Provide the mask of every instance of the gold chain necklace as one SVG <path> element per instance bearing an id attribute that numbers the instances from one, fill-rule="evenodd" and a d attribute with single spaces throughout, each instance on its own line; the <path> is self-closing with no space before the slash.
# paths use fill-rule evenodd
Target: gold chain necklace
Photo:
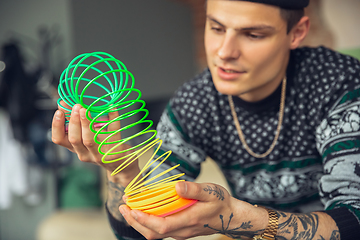
<path id="1" fill-rule="evenodd" d="M 267 151 L 261 154 L 254 153 L 247 144 L 239 122 L 238 117 L 236 113 L 233 100 L 231 95 L 228 95 L 228 99 L 232 114 L 234 123 L 236 127 L 239 137 L 244 147 L 250 155 L 251 155 L 257 158 L 262 158 L 270 154 L 274 148 L 277 142 L 278 138 L 279 137 L 283 119 L 284 114 L 284 110 L 286 93 L 286 77 L 283 79 L 282 88 L 280 106 L 278 123 L 276 135 L 275 136 L 272 143 Z"/>

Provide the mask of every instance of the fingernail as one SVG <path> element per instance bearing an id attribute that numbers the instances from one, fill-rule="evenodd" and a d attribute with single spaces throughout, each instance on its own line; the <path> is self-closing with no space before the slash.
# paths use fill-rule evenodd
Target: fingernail
<path id="1" fill-rule="evenodd" d="M 57 110 L 55 114 L 55 118 L 58 120 L 62 119 L 61 118 L 61 111 L 59 110 Z"/>
<path id="2" fill-rule="evenodd" d="M 125 212 L 123 208 L 121 206 L 119 209 L 120 212 L 124 217 L 125 213 Z"/>
<path id="3" fill-rule="evenodd" d="M 176 190 L 178 194 L 185 195 L 187 192 L 187 186 L 186 182 L 182 181 L 183 182 L 178 182 L 177 184 L 177 188 Z"/>
<path id="4" fill-rule="evenodd" d="M 81 112 L 80 115 L 81 119 L 84 119 L 82 120 L 86 119 L 86 114 L 83 112 Z"/>
<path id="5" fill-rule="evenodd" d="M 135 211 L 131 211 L 131 215 L 136 221 L 138 217 L 138 215 Z"/>
<path id="6" fill-rule="evenodd" d="M 73 112 L 76 114 L 80 113 L 79 112 L 80 106 L 79 105 L 75 105 L 73 108 Z"/>

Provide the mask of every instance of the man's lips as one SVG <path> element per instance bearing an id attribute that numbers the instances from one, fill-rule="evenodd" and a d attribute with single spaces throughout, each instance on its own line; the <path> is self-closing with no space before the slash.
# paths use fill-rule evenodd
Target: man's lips
<path id="1" fill-rule="evenodd" d="M 225 68 L 217 66 L 217 73 L 220 78 L 226 80 L 233 80 L 237 78 L 244 73 L 245 73 L 245 71 L 237 70 L 229 68 Z"/>
<path id="2" fill-rule="evenodd" d="M 242 73 L 245 71 L 240 71 L 228 68 L 219 67 L 221 70 L 227 73 Z"/>

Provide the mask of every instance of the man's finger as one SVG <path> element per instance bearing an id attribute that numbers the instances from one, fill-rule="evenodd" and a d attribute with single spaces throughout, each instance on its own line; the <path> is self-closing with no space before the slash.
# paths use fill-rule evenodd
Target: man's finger
<path id="1" fill-rule="evenodd" d="M 69 115 L 70 113 L 70 111 L 64 109 L 64 108 L 71 109 L 71 107 L 62 100 L 60 101 L 60 105 L 58 105 L 58 110 L 62 111 L 65 115 Z M 71 118 L 68 116 L 65 118 L 68 120 Z"/>
<path id="2" fill-rule="evenodd" d="M 80 115 L 79 113 L 81 108 L 81 105 L 77 104 L 73 107 L 72 111 L 71 116 L 69 123 L 69 128 L 68 135 L 69 141 L 72 145 L 78 156 L 81 161 L 90 161 L 90 159 L 87 159 L 88 153 L 88 152 L 87 148 L 83 145 L 82 134 Z"/>
<path id="3" fill-rule="evenodd" d="M 159 234 L 149 228 L 145 225 L 141 224 L 141 223 L 137 221 L 140 220 L 144 221 L 144 217 L 147 217 L 144 215 L 149 215 L 136 210 L 135 211 L 130 209 L 129 207 L 125 205 L 121 205 L 119 208 L 120 211 L 123 216 L 128 223 L 130 225 L 136 230 L 148 239 L 153 239 L 162 238 Z M 157 220 L 162 219 L 158 218 L 160 219 L 155 219 Z"/>
<path id="4" fill-rule="evenodd" d="M 120 127 L 121 129 L 120 120 L 116 120 L 118 121 L 115 121 L 110 124 L 109 123 L 108 130 L 111 131 L 116 131 L 120 129 Z M 108 113 L 109 121 L 110 121 L 117 118 L 118 116 L 119 118 L 119 113 L 117 112 L 110 112 Z M 115 139 L 117 140 L 121 139 L 121 137 L 120 132 L 117 137 L 119 139 Z"/>
<path id="5" fill-rule="evenodd" d="M 75 151 L 74 150 L 72 146 L 68 140 L 65 130 L 65 118 L 64 114 L 61 110 L 57 110 L 54 115 L 52 123 L 52 140 L 54 143 L 67 148 L 71 151 Z"/>
<path id="6" fill-rule="evenodd" d="M 80 116 L 81 128 L 82 136 L 82 140 L 84 145 L 89 151 L 93 156 L 97 156 L 96 159 L 100 159 L 101 157 L 100 153 L 98 151 L 98 145 L 94 140 L 95 133 L 93 133 L 90 129 L 90 121 L 87 119 L 86 114 L 86 110 L 85 108 L 81 108 L 79 111 Z"/>
<path id="7" fill-rule="evenodd" d="M 190 199 L 194 199 L 205 202 L 215 201 L 219 200 L 223 201 L 226 197 L 229 197 L 227 190 L 220 186 L 215 184 L 207 183 L 200 183 L 202 184 L 191 182 L 184 181 L 182 182 L 178 182 L 175 187 L 178 195 L 184 198 Z"/>
<path id="8" fill-rule="evenodd" d="M 181 230 L 190 227 L 189 224 L 193 217 L 188 215 L 191 214 L 185 210 L 169 216 L 165 217 L 160 217 L 142 212 L 138 210 L 131 210 L 127 205 L 123 205 L 119 208 L 127 222 L 137 230 L 143 234 L 160 234 L 154 237 L 159 238 L 171 236 L 182 236 Z M 151 238 L 155 236 L 148 237 Z"/>

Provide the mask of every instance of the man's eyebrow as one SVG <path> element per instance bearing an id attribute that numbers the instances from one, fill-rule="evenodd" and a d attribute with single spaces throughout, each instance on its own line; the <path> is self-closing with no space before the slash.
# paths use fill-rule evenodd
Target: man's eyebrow
<path id="1" fill-rule="evenodd" d="M 207 15 L 207 17 L 209 20 L 214 22 L 219 25 L 223 27 L 226 27 L 224 25 L 211 16 L 209 15 Z"/>
<path id="2" fill-rule="evenodd" d="M 246 27 L 237 29 L 235 30 L 241 31 L 245 31 L 262 30 L 275 30 L 275 27 L 263 24 L 259 25 L 257 25 L 249 27 Z M 221 26 L 221 27 L 225 27 L 225 25 L 221 23 L 213 17 L 209 15 L 207 15 L 207 18 L 211 21 Z"/>
<path id="3" fill-rule="evenodd" d="M 272 26 L 266 25 L 256 25 L 258 26 L 248 27 L 243 28 L 239 29 L 236 30 L 239 30 L 245 31 L 260 30 L 274 30 L 276 29 Z"/>

